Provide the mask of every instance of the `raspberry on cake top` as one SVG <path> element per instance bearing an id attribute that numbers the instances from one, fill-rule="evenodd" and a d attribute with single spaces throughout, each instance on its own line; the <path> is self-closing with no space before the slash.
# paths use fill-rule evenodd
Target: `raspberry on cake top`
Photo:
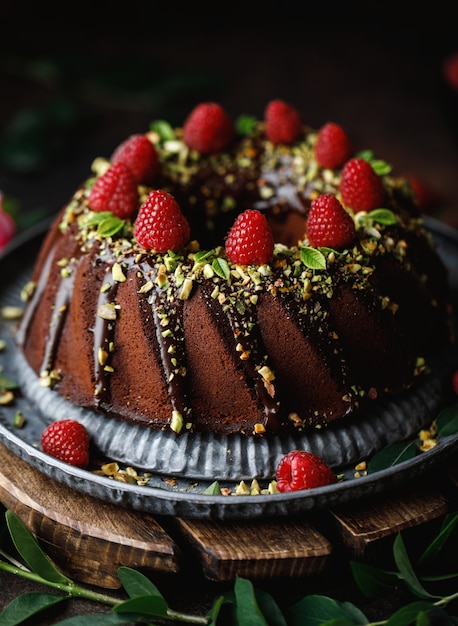
<path id="1" fill-rule="evenodd" d="M 447 273 L 425 228 L 408 180 L 393 176 L 389 166 L 369 152 L 357 153 L 342 126 L 330 121 L 317 131 L 305 126 L 297 109 L 279 99 L 268 102 L 263 120 L 244 115 L 234 121 L 218 103 L 206 102 L 197 105 L 179 129 L 162 120 L 152 124 L 150 131 L 127 138 L 109 157 L 94 160 L 93 173 L 59 214 L 44 243 L 27 290 L 28 300 L 17 335 L 18 345 L 42 382 L 75 404 L 118 419 L 154 429 L 172 429 L 176 434 L 196 430 L 216 433 L 267 436 L 293 429 L 318 428 L 357 414 L 360 408 L 384 394 L 401 392 L 427 370 L 427 357 L 450 341 Z"/>

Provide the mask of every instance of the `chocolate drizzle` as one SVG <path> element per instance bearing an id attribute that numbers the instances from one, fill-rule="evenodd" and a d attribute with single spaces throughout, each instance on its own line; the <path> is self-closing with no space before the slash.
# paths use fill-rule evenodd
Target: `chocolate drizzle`
<path id="1" fill-rule="evenodd" d="M 189 426 L 192 419 L 190 406 L 187 401 L 186 378 L 186 360 L 184 350 L 184 337 L 182 320 L 183 308 L 183 302 L 179 300 L 168 301 L 159 287 L 154 287 L 148 300 L 151 304 L 157 340 L 159 345 L 164 374 L 167 384 L 169 397 L 172 405 L 172 409 L 184 418 Z"/>
<path id="2" fill-rule="evenodd" d="M 234 341 L 232 348 L 236 360 L 242 365 L 245 372 L 247 382 L 254 381 L 254 389 L 258 399 L 263 407 L 264 418 L 263 425 L 266 431 L 272 433 L 278 432 L 284 419 L 284 415 L 279 402 L 275 397 L 274 377 L 267 363 L 267 358 L 256 320 L 256 307 L 238 296 L 235 290 L 224 304 L 219 305 L 231 329 Z M 207 285 L 202 285 L 202 290 L 208 307 L 214 311 L 215 302 Z M 225 288 L 230 289 L 229 283 Z"/>
<path id="3" fill-rule="evenodd" d="M 102 407 L 109 411 L 110 403 L 109 375 L 106 361 L 100 357 L 101 353 L 110 355 L 114 339 L 115 327 L 115 320 L 117 313 L 115 308 L 117 288 L 117 284 L 112 275 L 112 266 L 107 266 L 106 273 L 106 277 L 99 295 L 93 329 L 94 337 L 94 378 L 95 382 L 94 391 L 94 399 L 96 408 Z M 112 310 L 113 320 L 101 313 L 104 309 L 108 311 Z"/>

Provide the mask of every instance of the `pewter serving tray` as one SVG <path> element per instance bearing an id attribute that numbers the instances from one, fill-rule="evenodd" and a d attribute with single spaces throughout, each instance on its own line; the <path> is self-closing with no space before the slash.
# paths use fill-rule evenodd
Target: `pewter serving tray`
<path id="1" fill-rule="evenodd" d="M 172 432 L 155 431 L 127 424 L 72 406 L 55 392 L 41 386 L 14 343 L 14 322 L 0 321 L 0 338 L 6 341 L 7 349 L 0 354 L 0 366 L 7 377 L 19 382 L 22 394 L 12 405 L 0 407 L 0 439 L 5 446 L 39 471 L 72 488 L 98 498 L 150 513 L 205 518 L 252 518 L 269 515 L 282 515 L 349 502 L 360 497 L 385 491 L 426 471 L 458 448 L 458 434 L 443 438 L 435 448 L 397 466 L 357 479 L 353 477 L 354 465 L 387 445 L 413 436 L 434 419 L 443 403 L 445 389 L 452 373 L 458 366 L 458 354 L 448 350 L 435 359 L 432 374 L 423 378 L 420 384 L 394 399 L 387 398 L 376 402 L 361 416 L 345 423 L 319 430 L 269 439 L 248 438 L 236 435 L 226 436 L 198 433 L 186 433 L 178 437 Z M 40 434 L 48 422 L 70 417 L 84 423 L 101 458 L 153 474 L 147 485 L 127 484 L 70 466 L 44 454 L 39 448 Z M 320 456 L 345 478 L 337 484 L 316 489 L 285 494 L 246 496 L 207 495 L 202 492 L 215 480 L 232 491 L 242 479 L 249 485 L 255 477 L 263 488 L 267 486 L 281 457 L 296 448 L 309 450 Z M 35 258 L 48 223 L 20 237 L 0 258 L 0 306 L 21 306 L 20 290 L 30 277 Z M 458 296 L 458 233 L 434 220 L 426 219 L 449 273 L 453 300 Z M 25 426 L 19 430 L 13 426 L 14 414 L 20 410 L 26 418 Z"/>

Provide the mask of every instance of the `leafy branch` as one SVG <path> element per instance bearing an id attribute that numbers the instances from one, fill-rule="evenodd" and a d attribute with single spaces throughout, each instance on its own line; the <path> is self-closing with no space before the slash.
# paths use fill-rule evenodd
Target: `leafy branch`
<path id="1" fill-rule="evenodd" d="M 139 571 L 123 566 L 118 569 L 118 576 L 128 599 L 122 599 L 82 587 L 63 574 L 56 568 L 27 527 L 15 513 L 9 510 L 5 514 L 6 526 L 18 555 L 9 555 L 0 546 L 0 570 L 42 584 L 60 592 L 60 595 L 41 592 L 24 594 L 14 599 L 0 614 L 1 626 L 16 626 L 69 598 L 83 598 L 112 607 L 112 613 L 71 617 L 60 622 L 60 626 L 103 626 L 135 624 L 153 624 L 152 619 L 169 622 L 218 626 L 223 618 L 231 625 L 269 626 L 406 626 L 412 624 L 429 626 L 432 622 L 446 625 L 458 625 L 458 617 L 447 611 L 458 606 L 458 591 L 447 594 L 431 593 L 426 585 L 457 579 L 458 573 L 425 575 L 425 567 L 437 567 L 445 550 L 456 549 L 458 512 L 446 516 L 439 532 L 418 558 L 414 567 L 401 534 L 397 535 L 393 544 L 394 571 L 383 570 L 364 563 L 349 562 L 355 582 L 362 593 L 371 600 L 382 598 L 402 585 L 414 600 L 403 606 L 385 621 L 371 622 L 359 607 L 350 602 L 342 602 L 323 595 L 308 595 L 283 612 L 270 594 L 254 587 L 249 580 L 237 576 L 233 590 L 217 596 L 205 617 L 180 612 L 172 609 L 155 585 Z"/>

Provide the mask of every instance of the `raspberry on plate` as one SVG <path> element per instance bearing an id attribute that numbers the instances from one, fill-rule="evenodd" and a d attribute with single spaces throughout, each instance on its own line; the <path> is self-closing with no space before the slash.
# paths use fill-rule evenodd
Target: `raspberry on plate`
<path id="1" fill-rule="evenodd" d="M 338 479 L 336 475 L 331 468 L 327 466 L 321 458 L 314 454 L 303 450 L 295 450 L 290 452 L 279 461 L 276 471 L 277 490 L 280 492 L 290 492 L 320 487 L 336 483 Z"/>
<path id="2" fill-rule="evenodd" d="M 355 237 L 356 230 L 354 221 L 352 217 L 344 208 L 338 199 L 332 194 L 323 194 L 312 201 L 306 225 L 306 233 L 310 245 L 314 247 L 329 247 L 335 249 L 341 249 L 351 245 Z"/>
<path id="3" fill-rule="evenodd" d="M 169 250 L 177 252 L 188 243 L 190 236 L 190 227 L 178 204 L 172 195 L 162 190 L 152 190 L 146 200 L 140 208 L 134 224 L 134 237 L 141 246 L 147 250 L 161 253 Z"/>
<path id="4" fill-rule="evenodd" d="M 122 162 L 129 167 L 137 182 L 137 183 L 152 184 L 159 170 L 159 157 L 155 147 L 144 134 L 133 134 L 116 148 L 111 157 L 111 164 Z"/>
<path id="5" fill-rule="evenodd" d="M 220 152 L 226 148 L 235 136 L 235 128 L 232 120 L 222 106 L 217 103 L 211 102 L 205 102 L 198 105 L 193 109 L 183 125 L 183 135 L 184 141 L 188 147 L 202 154 L 212 154 Z"/>
<path id="6" fill-rule="evenodd" d="M 328 122 L 319 130 L 315 147 L 315 155 L 318 163 L 322 168 L 334 169 L 342 166 L 353 154 L 353 147 L 349 138 L 341 126 L 333 122 Z"/>
<path id="7" fill-rule="evenodd" d="M 88 201 L 89 208 L 93 211 L 98 212 L 107 211 L 122 219 L 130 218 L 138 206 L 138 194 L 137 183 L 130 169 L 121 161 L 110 166 L 106 172 L 96 180 L 91 189 Z"/>
<path id="8" fill-rule="evenodd" d="M 376 173 L 369 162 L 364 159 L 355 157 L 346 162 L 342 170 L 342 176 L 339 188 L 343 204 L 356 212 L 361 211 L 371 211 L 377 208 L 381 208 L 385 197 L 385 190 L 381 179 Z"/>
<path id="9" fill-rule="evenodd" d="M 88 466 L 89 462 L 89 435 L 84 425 L 75 420 L 67 419 L 66 420 L 56 421 L 47 426 L 41 434 L 41 444 L 43 452 L 51 456 L 67 463 L 73 466 L 84 468 Z"/>
<path id="10" fill-rule="evenodd" d="M 264 214 L 257 210 L 252 209 L 248 209 L 238 215 L 226 238 L 225 249 L 228 258 L 234 263 L 244 265 L 253 264 L 262 265 L 270 262 L 273 256 L 274 242 L 272 232 Z"/>
<path id="11" fill-rule="evenodd" d="M 3 210 L 2 205 L 2 200 L 3 196 L 0 191 L 0 249 L 1 251 L 17 233 L 17 228 L 16 224 L 10 214 Z"/>
<path id="12" fill-rule="evenodd" d="M 294 107 L 282 100 L 278 99 L 269 102 L 265 110 L 264 119 L 265 117 L 265 132 L 268 140 L 276 144 L 282 143 L 287 144 L 293 143 L 301 135 L 303 128 L 302 120 L 298 111 Z"/>

